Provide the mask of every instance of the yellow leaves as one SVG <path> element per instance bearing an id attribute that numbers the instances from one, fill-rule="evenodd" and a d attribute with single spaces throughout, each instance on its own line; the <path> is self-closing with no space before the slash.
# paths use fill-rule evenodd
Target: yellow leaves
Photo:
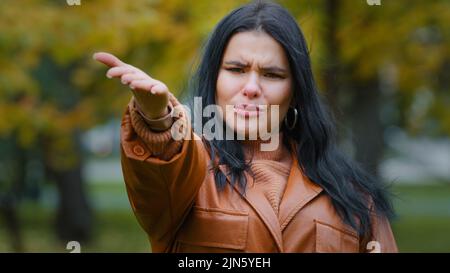
<path id="1" fill-rule="evenodd" d="M 65 115 L 64 119 L 64 123 L 69 125 L 68 130 L 75 127 L 84 130 L 91 128 L 93 124 L 99 123 L 99 119 L 96 115 L 96 102 L 91 99 L 86 99 L 77 104 L 75 108 L 67 114 Z"/>
<path id="2" fill-rule="evenodd" d="M 145 10 L 133 20 L 133 24 L 129 26 L 128 31 L 127 29 L 128 35 L 128 41 L 131 46 L 139 46 L 143 44 L 147 43 L 157 37 L 153 32 L 151 26 L 157 23 L 157 18 L 156 13 L 152 10 Z"/>
<path id="3" fill-rule="evenodd" d="M 61 171 L 70 169 L 78 164 L 79 164 L 80 159 L 77 155 L 80 153 L 76 150 L 80 148 L 76 146 L 76 142 L 74 138 L 69 135 L 59 134 L 54 134 L 48 139 L 46 164 L 47 164 L 53 168 Z"/>
<path id="4" fill-rule="evenodd" d="M 104 75 L 107 69 L 91 59 L 92 53 L 99 50 L 111 52 L 165 82 L 174 93 L 178 93 L 204 40 L 223 16 L 247 0 L 212 1 L 206 0 L 135 0 L 131 1 L 117 0 L 82 0 L 82 5 L 77 7 L 67 6 L 64 1 L 24 0 L 20 1 L 0 0 L 0 116 L 13 116 L 7 113 L 17 113 L 9 124 L 0 118 L 0 134 L 5 134 L 20 127 L 22 143 L 31 143 L 35 131 L 48 135 L 62 133 L 67 134 L 77 128 L 88 128 L 102 121 L 112 113 L 121 114 L 131 95 L 119 82 L 106 79 Z M 426 85 L 450 55 L 448 44 L 450 32 L 450 10 L 448 1 L 402 3 L 401 1 L 382 1 L 382 7 L 370 7 L 363 1 L 346 0 L 340 2 L 339 17 L 336 24 L 340 63 L 344 67 L 351 67 L 346 78 L 361 81 L 378 77 L 379 67 L 388 61 L 398 68 L 398 88 L 406 95 L 414 94 L 419 86 Z M 328 65 L 325 52 L 328 45 L 324 43 L 326 12 L 323 1 L 303 1 L 281 0 L 292 10 L 303 31 L 311 51 L 314 71 L 321 71 L 321 66 Z M 441 41 L 429 44 L 421 42 L 414 37 L 416 29 L 430 24 L 440 31 Z M 56 105 L 53 99 L 44 96 L 60 92 L 43 88 L 59 89 L 63 84 L 68 96 L 74 98 L 74 108 L 60 111 L 61 105 Z M 44 56 L 56 64 L 55 74 L 43 79 L 29 72 L 41 63 Z M 20 94 L 33 100 L 32 110 L 11 100 L 11 96 Z M 42 87 L 42 81 L 49 83 L 47 87 Z"/>
<path id="5" fill-rule="evenodd" d="M 433 117 L 440 122 L 440 128 L 441 126 L 443 133 L 444 131 L 448 137 L 450 134 L 450 106 L 449 108 L 450 102 L 450 98 L 445 99 L 447 100 L 439 100 L 433 108 Z M 450 93 L 450 90 L 446 90 L 447 93 Z"/>
<path id="6" fill-rule="evenodd" d="M 0 59 L 0 101 L 4 95 L 13 96 L 16 94 L 25 95 L 36 95 L 38 91 L 38 87 L 26 69 L 26 67 L 22 67 L 18 64 L 12 61 L 9 62 L 5 60 Z"/>
<path id="7" fill-rule="evenodd" d="M 427 45 L 411 42 L 404 50 L 399 58 L 401 60 L 398 64 L 399 70 L 399 84 L 403 92 L 408 93 L 414 93 L 418 86 L 424 85 L 428 85 L 430 88 L 435 87 L 435 80 L 436 76 L 440 71 L 445 63 L 446 57 L 450 55 L 448 48 L 445 44 Z"/>
<path id="8" fill-rule="evenodd" d="M 9 135 L 12 130 L 16 125 L 12 123 L 12 121 L 6 117 L 8 117 L 12 115 L 15 111 L 11 112 L 12 108 L 10 104 L 0 101 L 0 136 L 2 136 Z"/>
<path id="9" fill-rule="evenodd" d="M 93 76 L 92 74 L 93 70 L 85 68 L 86 67 L 82 67 L 77 69 L 72 73 L 71 78 L 71 82 L 83 91 L 87 88 L 92 81 L 93 80 Z"/>
<path id="10" fill-rule="evenodd" d="M 17 139 L 18 144 L 23 148 L 27 148 L 31 147 L 36 139 L 37 131 L 33 123 L 34 113 L 32 105 L 28 104 L 25 102 L 18 105 L 6 104 L 0 104 L 0 114 L 2 118 L 0 120 L 0 136 L 6 136 L 10 135 L 13 131 L 16 133 Z"/>

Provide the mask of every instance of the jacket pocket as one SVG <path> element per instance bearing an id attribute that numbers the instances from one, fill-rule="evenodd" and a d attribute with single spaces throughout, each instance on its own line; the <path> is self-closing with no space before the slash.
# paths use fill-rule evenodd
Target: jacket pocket
<path id="1" fill-rule="evenodd" d="M 242 251 L 246 248 L 248 225 L 248 213 L 244 212 L 208 208 L 194 207 L 193 210 L 186 220 L 179 232 L 177 238 L 177 252 L 213 252 Z"/>
<path id="2" fill-rule="evenodd" d="M 315 219 L 316 233 L 316 252 L 323 253 L 331 253 L 354 252 L 359 252 L 359 239 L 356 232 L 338 227 L 316 220 Z"/>

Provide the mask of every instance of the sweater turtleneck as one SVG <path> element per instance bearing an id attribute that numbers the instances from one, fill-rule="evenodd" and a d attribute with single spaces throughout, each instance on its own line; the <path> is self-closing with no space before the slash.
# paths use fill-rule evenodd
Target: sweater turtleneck
<path id="1" fill-rule="evenodd" d="M 254 185 L 262 191 L 276 214 L 279 215 L 279 208 L 286 186 L 292 163 L 292 158 L 289 151 L 283 142 L 283 134 L 281 133 L 273 137 L 278 137 L 278 144 L 273 151 L 263 151 L 261 145 L 265 143 L 267 144 L 271 141 L 255 140 L 250 140 L 240 141 L 244 149 L 247 160 L 251 160 L 250 167 L 254 176 Z"/>

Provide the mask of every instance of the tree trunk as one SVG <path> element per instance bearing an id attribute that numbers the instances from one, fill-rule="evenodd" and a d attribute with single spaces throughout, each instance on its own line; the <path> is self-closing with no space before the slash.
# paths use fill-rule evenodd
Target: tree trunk
<path id="1" fill-rule="evenodd" d="M 340 50 L 338 36 L 338 32 L 340 17 L 340 6 L 341 4 L 339 0 L 325 0 L 325 34 L 324 39 L 326 47 L 326 63 L 324 73 L 324 81 L 327 100 L 332 111 L 337 121 L 337 126 L 341 123 L 346 124 L 350 123 L 353 137 L 353 147 L 355 160 L 362 164 L 373 175 L 378 176 L 377 169 L 383 154 L 383 130 L 381 122 L 379 118 L 380 102 L 380 92 L 377 80 L 361 84 L 350 82 L 344 83 L 340 77 L 345 73 L 351 74 L 351 71 L 345 72 L 340 61 Z M 340 92 L 340 85 L 348 86 L 354 90 L 352 95 Z M 340 105 L 344 95 L 352 98 L 348 105 Z M 343 139 L 349 137 L 344 133 L 338 135 L 340 143 L 344 146 Z M 339 133 L 345 128 L 338 128 Z M 344 118 L 346 122 L 338 122 Z M 342 107 L 343 111 L 339 110 Z"/>
<path id="2" fill-rule="evenodd" d="M 0 160 L 0 164 L 4 165 L 3 173 L 1 174 L 0 183 L 5 184 L 0 186 L 1 191 L 0 194 L 0 211 L 1 215 L 4 220 L 6 229 L 9 235 L 11 249 L 15 252 L 24 252 L 24 246 L 21 233 L 21 227 L 18 208 L 20 199 L 25 185 L 25 178 L 27 159 L 27 153 L 17 142 L 17 138 L 14 134 L 12 137 L 0 140 L 0 147 L 2 148 L 2 152 Z"/>
<path id="3" fill-rule="evenodd" d="M 78 163 L 74 166 L 63 170 L 53 169 L 49 170 L 53 179 L 55 180 L 59 195 L 59 202 L 56 217 L 56 231 L 60 240 L 64 242 L 73 241 L 86 242 L 90 240 L 92 231 L 92 211 L 89 203 L 87 197 L 84 180 L 82 176 L 82 160 L 80 138 L 80 134 L 76 133 L 73 136 L 73 142 L 77 146 L 74 152 L 77 153 Z"/>
<path id="4" fill-rule="evenodd" d="M 383 127 L 380 118 L 380 113 L 381 93 L 379 87 L 378 81 L 374 80 L 374 81 L 365 83 L 364 85 L 357 86 L 354 92 L 354 97 L 349 113 L 349 119 L 351 122 L 353 137 L 353 141 L 355 148 L 355 159 L 360 163 L 372 174 L 379 178 L 378 167 L 383 155 L 383 149 L 384 145 L 383 136 Z"/>
<path id="5" fill-rule="evenodd" d="M 339 56 L 339 42 L 337 38 L 337 31 L 339 19 L 339 15 L 340 0 L 327 0 L 325 3 L 325 30 L 324 43 L 326 47 L 325 54 L 326 54 L 325 58 L 326 62 L 324 72 L 323 71 L 325 89 L 327 101 L 336 119 L 340 119 L 339 102 L 339 84 L 338 80 L 340 71 L 339 67 L 340 63 Z"/>
<path id="6" fill-rule="evenodd" d="M 0 210 L 2 215 L 5 222 L 5 226 L 9 234 L 9 236 L 11 247 L 14 252 L 23 252 L 24 250 L 23 242 L 21 234 L 20 221 L 18 215 L 19 215 L 18 211 L 17 200 L 13 196 L 9 195 L 1 198 L 0 203 Z"/>

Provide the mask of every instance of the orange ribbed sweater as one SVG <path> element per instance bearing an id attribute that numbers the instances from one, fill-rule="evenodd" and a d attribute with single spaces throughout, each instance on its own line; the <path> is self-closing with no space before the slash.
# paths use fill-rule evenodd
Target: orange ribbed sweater
<path id="1" fill-rule="evenodd" d="M 254 175 L 254 179 L 255 186 L 260 188 L 278 216 L 279 210 L 279 206 L 285 190 L 292 163 L 292 159 L 289 152 L 281 140 L 282 136 L 280 133 L 280 141 L 277 149 L 273 151 L 261 151 L 260 147 L 261 141 L 242 141 L 243 147 L 246 154 L 246 158 L 248 159 L 252 158 L 251 165 L 251 169 Z"/>

